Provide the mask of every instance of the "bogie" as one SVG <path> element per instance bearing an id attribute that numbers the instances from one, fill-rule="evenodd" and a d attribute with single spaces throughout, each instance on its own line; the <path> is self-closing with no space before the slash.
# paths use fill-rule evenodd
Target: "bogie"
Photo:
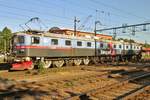
<path id="1" fill-rule="evenodd" d="M 51 67 L 52 61 L 44 61 L 44 65 L 43 66 L 44 68 L 48 68 Z"/>
<path id="2" fill-rule="evenodd" d="M 53 61 L 53 65 L 58 68 L 62 67 L 64 64 L 64 60 L 55 60 L 57 61 Z"/>
<path id="3" fill-rule="evenodd" d="M 74 59 L 74 65 L 78 66 L 82 63 L 82 59 L 78 58 L 79 59 Z"/>
<path id="4" fill-rule="evenodd" d="M 90 63 L 90 59 L 88 58 L 84 58 L 83 61 L 84 65 L 88 65 Z"/>

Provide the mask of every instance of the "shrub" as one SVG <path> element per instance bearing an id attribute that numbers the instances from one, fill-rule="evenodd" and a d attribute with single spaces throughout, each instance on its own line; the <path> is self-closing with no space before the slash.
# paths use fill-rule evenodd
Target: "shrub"
<path id="1" fill-rule="evenodd" d="M 38 70 L 40 73 L 44 73 L 45 71 L 44 66 L 44 62 L 40 61 L 39 61 L 37 65 L 38 65 Z"/>

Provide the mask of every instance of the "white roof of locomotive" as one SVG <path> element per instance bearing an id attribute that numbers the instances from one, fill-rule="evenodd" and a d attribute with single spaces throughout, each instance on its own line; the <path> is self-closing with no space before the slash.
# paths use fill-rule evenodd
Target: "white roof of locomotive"
<path id="1" fill-rule="evenodd" d="M 38 36 L 51 37 L 56 38 L 60 38 L 73 39 L 85 40 L 88 41 L 86 40 L 93 41 L 96 39 L 98 41 L 103 41 L 107 42 L 111 40 L 105 40 L 95 36 L 91 37 L 92 36 L 86 36 L 84 37 L 80 36 L 80 37 L 69 35 L 59 34 L 47 32 L 45 33 L 41 33 L 33 34 L 21 32 L 20 33 L 16 33 L 14 34 L 21 35 L 25 35 Z"/>
<path id="2" fill-rule="evenodd" d="M 119 41 L 110 40 L 102 39 L 98 37 L 94 36 L 93 37 L 89 36 L 81 37 L 80 35 L 80 37 L 69 35 L 59 34 L 47 32 L 43 33 L 32 34 L 30 33 L 18 32 L 20 33 L 16 33 L 14 34 L 20 35 L 24 35 L 39 36 L 49 37 L 56 38 L 60 38 L 71 39 L 75 39 L 89 41 L 94 41 L 96 39 L 98 41 L 107 42 L 111 42 L 115 44 L 123 44 L 121 43 L 126 44 L 131 44 L 129 42 Z M 131 43 L 133 44 L 140 45 L 137 43 Z"/>

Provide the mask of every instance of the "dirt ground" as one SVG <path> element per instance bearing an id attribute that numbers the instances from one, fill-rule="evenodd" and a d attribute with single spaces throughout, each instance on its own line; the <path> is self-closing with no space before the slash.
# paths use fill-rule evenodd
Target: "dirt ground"
<path id="1" fill-rule="evenodd" d="M 107 75 L 110 71 L 115 70 L 133 70 L 137 68 L 134 66 L 130 67 L 124 66 L 79 66 L 81 67 L 73 66 L 69 67 L 55 68 L 47 69 L 41 72 L 38 72 L 38 70 L 26 71 L 3 72 L 0 72 L 0 95 L 1 95 L 0 99 L 9 100 L 15 99 L 28 100 L 51 100 L 49 99 L 56 100 L 61 100 L 70 96 L 85 92 L 95 88 L 100 88 L 118 81 L 112 78 L 108 78 Z M 19 93 L 13 91 L 20 91 Z"/>

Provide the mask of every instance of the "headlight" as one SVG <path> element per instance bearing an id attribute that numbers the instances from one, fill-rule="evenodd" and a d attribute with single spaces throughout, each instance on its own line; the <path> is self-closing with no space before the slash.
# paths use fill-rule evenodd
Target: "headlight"
<path id="1" fill-rule="evenodd" d="M 17 51 L 19 52 L 17 53 L 21 54 L 25 53 L 25 50 L 23 49 L 21 49 Z"/>
<path id="2" fill-rule="evenodd" d="M 25 59 L 24 57 L 25 61 L 30 61 L 31 60 L 30 57 L 25 57 Z"/>

